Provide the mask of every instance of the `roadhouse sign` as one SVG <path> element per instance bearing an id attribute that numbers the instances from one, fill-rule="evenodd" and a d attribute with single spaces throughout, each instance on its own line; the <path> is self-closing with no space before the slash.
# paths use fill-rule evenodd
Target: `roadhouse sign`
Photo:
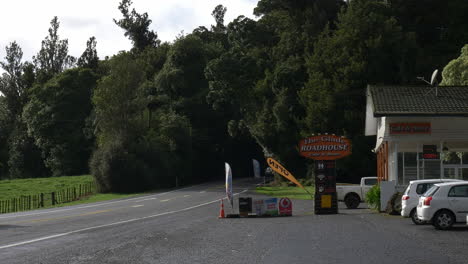
<path id="1" fill-rule="evenodd" d="M 304 157 L 316 160 L 333 160 L 342 158 L 351 154 L 351 144 L 349 140 L 343 137 L 338 136 L 334 135 L 320 135 L 306 138 L 300 141 L 299 148 L 300 155 Z"/>

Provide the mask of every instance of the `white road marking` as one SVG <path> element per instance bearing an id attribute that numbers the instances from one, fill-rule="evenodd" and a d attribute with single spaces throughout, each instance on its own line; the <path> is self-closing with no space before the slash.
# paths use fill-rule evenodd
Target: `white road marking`
<path id="1" fill-rule="evenodd" d="M 184 195 L 185 198 L 188 197 L 192 196 L 190 195 Z"/>
<path id="2" fill-rule="evenodd" d="M 206 193 L 206 191 L 201 191 L 198 193 Z"/>
<path id="3" fill-rule="evenodd" d="M 133 205 L 132 207 L 136 208 L 137 207 L 143 207 L 145 205 Z"/>
<path id="4" fill-rule="evenodd" d="M 20 214 L 14 213 L 15 215 L 0 216 L 0 219 L 4 219 L 13 218 L 24 216 L 29 216 L 45 214 L 68 211 L 77 209 L 90 208 L 99 206 L 112 204 L 131 201 L 141 199 L 145 197 L 135 197 L 137 198 L 132 198 L 128 199 L 102 203 L 83 206 L 70 208 L 66 208 L 53 210 L 48 210 L 34 213 L 24 214 Z M 178 191 L 195 187 L 199 186 L 201 185 L 195 185 L 193 186 L 187 187 L 158 194 L 146 196 L 147 197 L 152 197 L 159 196 Z"/>
<path id="5" fill-rule="evenodd" d="M 0 249 L 4 249 L 23 245 L 45 240 L 61 237 L 68 235 L 91 230 L 117 225 L 152 218 L 186 211 L 207 205 L 219 202 L 219 199 L 216 200 L 200 204 L 175 211 L 171 211 L 144 217 L 131 219 L 102 225 L 91 227 L 76 230 L 64 233 L 57 234 L 49 236 L 34 239 L 20 242 L 6 245 L 0 247 Z M 247 189 L 240 192 L 233 195 L 238 195 L 242 193 L 247 192 Z"/>
<path id="6" fill-rule="evenodd" d="M 141 199 L 143 200 L 134 201 L 138 203 L 139 202 L 150 200 L 154 200 L 158 199 L 155 197 L 151 197 L 153 198 Z"/>

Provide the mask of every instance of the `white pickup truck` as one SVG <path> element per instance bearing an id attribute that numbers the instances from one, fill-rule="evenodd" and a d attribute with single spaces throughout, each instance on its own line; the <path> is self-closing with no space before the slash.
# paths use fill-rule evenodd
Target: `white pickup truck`
<path id="1" fill-rule="evenodd" d="M 373 186 L 377 184 L 377 177 L 362 177 L 360 185 L 346 184 L 339 184 L 338 182 L 336 188 L 337 192 L 337 196 L 339 201 L 344 201 L 348 209 L 354 209 L 359 206 L 360 202 L 364 201 L 364 199 L 367 193 Z"/>

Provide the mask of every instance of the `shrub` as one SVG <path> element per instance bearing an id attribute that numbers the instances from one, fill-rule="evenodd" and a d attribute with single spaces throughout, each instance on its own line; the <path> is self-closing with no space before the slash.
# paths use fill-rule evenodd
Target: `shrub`
<path id="1" fill-rule="evenodd" d="M 365 200 L 369 207 L 380 211 L 380 187 L 379 185 L 375 185 L 370 189 L 366 195 Z"/>

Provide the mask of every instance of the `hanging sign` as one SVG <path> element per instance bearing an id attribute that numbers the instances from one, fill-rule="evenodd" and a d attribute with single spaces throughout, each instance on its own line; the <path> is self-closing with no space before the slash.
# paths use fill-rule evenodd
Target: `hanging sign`
<path id="1" fill-rule="evenodd" d="M 437 151 L 437 145 L 423 145 L 423 159 L 439 159 L 439 155 Z"/>
<path id="2" fill-rule="evenodd" d="M 317 160 L 334 160 L 342 158 L 351 154 L 351 143 L 349 139 L 342 137 L 334 135 L 320 135 L 306 138 L 300 141 L 299 146 L 299 151 L 301 156 L 312 159 Z"/>

